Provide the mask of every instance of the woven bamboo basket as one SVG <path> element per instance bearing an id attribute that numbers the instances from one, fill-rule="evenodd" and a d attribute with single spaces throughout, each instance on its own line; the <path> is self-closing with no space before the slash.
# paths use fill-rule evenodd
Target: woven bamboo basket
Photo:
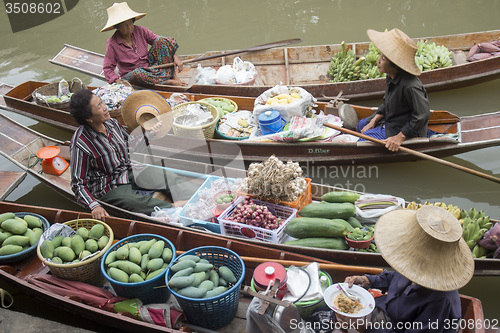
<path id="1" fill-rule="evenodd" d="M 58 96 L 59 82 L 55 82 L 43 86 L 36 89 L 32 92 L 32 97 L 36 104 L 42 105 L 61 110 L 68 111 L 70 110 L 70 99 L 63 102 L 55 103 L 50 103 L 39 97 L 39 95 L 46 96 Z M 74 78 L 72 81 L 68 82 L 69 86 L 69 90 L 72 94 L 79 90 L 88 88 L 77 78 Z"/>
<path id="2" fill-rule="evenodd" d="M 195 101 L 197 102 L 188 102 L 180 104 L 174 107 L 172 111 L 174 120 L 173 124 L 172 124 L 174 135 L 181 136 L 200 138 L 213 138 L 217 121 L 219 120 L 219 113 L 216 107 L 210 104 L 203 102 Z M 214 119 L 209 123 L 205 125 L 201 126 L 191 127 L 180 125 L 175 123 L 175 118 L 183 114 L 189 104 L 200 104 L 208 109 L 211 113 Z"/>
<path id="3" fill-rule="evenodd" d="M 43 257 L 41 253 L 41 242 L 38 243 L 37 250 L 37 255 L 44 265 L 48 266 L 51 273 L 56 276 L 65 279 L 83 282 L 98 286 L 102 286 L 105 281 L 104 277 L 101 272 L 100 263 L 104 254 L 111 246 L 114 240 L 114 235 L 112 229 L 105 223 L 101 221 L 93 219 L 78 219 L 63 223 L 76 231 L 79 227 L 84 227 L 90 230 L 95 224 L 100 224 L 104 225 L 104 235 L 108 236 L 109 240 L 105 247 L 97 254 L 90 258 L 78 263 L 66 264 L 58 264 L 50 262 Z"/>

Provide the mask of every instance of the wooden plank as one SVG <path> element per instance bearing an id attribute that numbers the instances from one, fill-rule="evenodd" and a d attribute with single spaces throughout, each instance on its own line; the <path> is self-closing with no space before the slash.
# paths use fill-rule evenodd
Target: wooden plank
<path id="1" fill-rule="evenodd" d="M 0 201 L 2 201 L 23 181 L 26 176 L 26 172 L 10 171 L 0 171 Z"/>
<path id="2" fill-rule="evenodd" d="M 104 59 L 103 55 L 66 44 L 62 50 L 54 57 L 49 62 L 69 68 L 93 76 L 97 78 L 104 79 L 103 65 Z"/>

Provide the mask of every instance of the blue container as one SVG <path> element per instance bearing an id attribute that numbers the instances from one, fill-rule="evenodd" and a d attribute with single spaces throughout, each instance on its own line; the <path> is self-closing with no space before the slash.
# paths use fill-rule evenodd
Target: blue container
<path id="1" fill-rule="evenodd" d="M 173 255 L 170 263 L 174 262 L 176 258 L 176 250 L 174 245 L 167 238 L 153 234 L 139 234 L 124 238 L 109 248 L 104 255 L 101 261 L 101 271 L 104 276 L 110 283 L 117 295 L 120 296 L 130 298 L 139 298 L 144 304 L 165 303 L 168 299 L 170 295 L 169 291 L 165 286 L 165 275 L 168 269 L 166 269 L 160 274 L 149 280 L 133 283 L 124 283 L 114 280 L 107 274 L 105 264 L 106 257 L 113 251 L 129 243 L 133 243 L 154 238 L 165 242 L 165 246 L 171 248 Z"/>
<path id="2" fill-rule="evenodd" d="M 33 255 L 36 251 L 38 245 L 38 241 L 37 243 L 24 250 L 17 253 L 8 255 L 0 256 L 0 264 L 17 262 L 25 259 Z M 27 215 L 31 215 L 39 218 L 42 222 L 42 230 L 45 232 L 50 226 L 48 220 L 44 217 L 38 214 L 29 212 L 16 212 L 15 215 L 16 217 L 23 218 Z"/>
<path id="3" fill-rule="evenodd" d="M 271 110 L 261 113 L 258 117 L 259 123 L 262 135 L 266 135 L 276 133 L 281 131 L 284 126 L 284 121 L 281 117 L 279 112 L 275 110 Z"/>
<path id="4" fill-rule="evenodd" d="M 214 330 L 221 328 L 229 324 L 235 318 L 238 308 L 240 292 L 240 287 L 245 276 L 245 266 L 243 261 L 239 255 L 233 251 L 225 248 L 212 246 L 205 246 L 192 249 L 179 256 L 179 258 L 186 255 L 194 255 L 207 260 L 217 269 L 222 266 L 228 267 L 234 274 L 238 281 L 225 292 L 215 297 L 202 299 L 186 297 L 177 293 L 168 287 L 169 278 L 173 275 L 169 265 L 165 278 L 165 282 L 168 288 L 179 304 L 185 314 L 187 319 L 191 324 Z"/>

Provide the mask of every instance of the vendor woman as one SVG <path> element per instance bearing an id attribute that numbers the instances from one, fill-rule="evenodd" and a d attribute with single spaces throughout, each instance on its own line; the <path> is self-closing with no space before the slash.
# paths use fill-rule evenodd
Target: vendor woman
<path id="1" fill-rule="evenodd" d="M 174 38 L 158 36 L 145 27 L 133 25 L 136 20 L 143 18 L 146 14 L 132 11 L 126 2 L 116 3 L 107 9 L 108 20 L 101 32 L 117 29 L 107 42 L 103 68 L 105 77 L 108 83 L 121 82 L 125 80 L 135 83 L 153 84 L 162 84 L 180 86 L 187 85 L 177 75 L 177 71 L 181 72 L 183 68 L 182 62 L 176 54 L 178 46 Z M 149 69 L 147 67 L 174 62 L 174 66 L 157 69 Z M 118 75 L 114 72 L 118 66 Z M 148 52 L 148 45 L 152 46 Z"/>
<path id="2" fill-rule="evenodd" d="M 373 116 L 360 120 L 356 130 L 364 134 L 378 139 L 385 140 L 386 148 L 392 151 L 397 151 L 405 139 L 416 137 L 428 137 L 427 127 L 430 114 L 429 100 L 426 91 L 418 77 L 422 73 L 415 62 L 415 56 L 417 49 L 415 42 L 399 29 L 396 28 L 385 32 L 379 32 L 369 29 L 366 34 L 381 53 L 377 62 L 378 71 L 386 74 L 386 89 L 382 104 Z"/>

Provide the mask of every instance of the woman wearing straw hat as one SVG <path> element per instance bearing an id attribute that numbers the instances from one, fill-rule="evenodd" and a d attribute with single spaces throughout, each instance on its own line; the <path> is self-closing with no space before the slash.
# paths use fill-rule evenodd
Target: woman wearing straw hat
<path id="1" fill-rule="evenodd" d="M 185 82 L 178 78 L 176 70 L 181 72 L 183 68 L 182 62 L 175 53 L 179 47 L 174 38 L 158 36 L 145 27 L 133 25 L 135 21 L 143 18 L 146 14 L 133 11 L 126 2 L 116 3 L 107 9 L 108 17 L 107 23 L 101 32 L 117 29 L 115 33 L 107 41 L 103 67 L 105 77 L 108 83 L 119 82 L 124 80 L 149 84 L 163 84 L 181 86 L 186 86 Z M 160 65 L 165 63 L 174 63 L 174 67 L 168 67 L 160 69 L 146 69 L 151 66 Z M 114 72 L 117 66 L 119 75 Z M 148 52 L 148 45 L 152 46 Z"/>
<path id="2" fill-rule="evenodd" d="M 377 68 L 382 73 L 386 73 L 386 89 L 382 104 L 378 109 L 375 115 L 361 120 L 358 125 L 357 130 L 366 135 L 385 140 L 387 148 L 392 151 L 397 151 L 406 138 L 423 137 L 428 136 L 427 126 L 430 115 L 430 108 L 427 94 L 418 76 L 422 73 L 415 62 L 415 55 L 418 47 L 415 42 L 399 29 L 395 28 L 389 31 L 379 32 L 371 29 L 367 30 L 368 36 L 381 53 L 377 62 Z"/>
<path id="3" fill-rule="evenodd" d="M 77 200 L 90 209 L 93 218 L 101 219 L 109 215 L 97 200 L 103 201 L 127 210 L 149 215 L 154 211 L 156 206 L 161 209 L 173 207 L 169 202 L 152 197 L 155 191 L 171 196 L 177 206 L 192 196 L 197 188 L 184 178 L 162 168 L 150 167 L 137 163 L 133 163 L 129 157 L 129 146 L 144 145 L 144 135 L 131 136 L 117 120 L 111 117 L 107 108 L 100 98 L 87 89 L 82 89 L 73 95 L 70 102 L 71 114 L 80 125 L 73 135 L 70 145 L 71 186 Z M 125 100 L 123 106 L 130 104 L 143 106 L 145 99 L 150 109 L 171 111 L 166 99 L 155 92 L 141 89 L 138 100 L 131 95 Z M 150 138 L 155 135 L 159 135 L 168 127 L 169 119 L 165 117 L 151 125 L 152 117 L 147 117 L 149 126 L 143 126 L 150 129 L 144 134 Z"/>
<path id="4" fill-rule="evenodd" d="M 395 271 L 385 271 L 379 275 L 351 276 L 344 280 L 350 286 L 356 284 L 366 288 L 380 288 L 385 294 L 377 298 L 375 308 L 368 319 L 358 327 L 358 332 L 454 332 L 452 323 L 461 318 L 461 305 L 458 290 L 467 284 L 473 276 L 474 264 L 472 253 L 462 237 L 462 229 L 458 220 L 445 209 L 434 206 L 425 206 L 416 211 L 404 209 L 395 210 L 381 216 L 375 226 L 375 241 L 382 256 Z M 377 326 L 373 323 L 379 323 L 378 328 L 386 328 L 379 330 L 372 329 Z"/>

